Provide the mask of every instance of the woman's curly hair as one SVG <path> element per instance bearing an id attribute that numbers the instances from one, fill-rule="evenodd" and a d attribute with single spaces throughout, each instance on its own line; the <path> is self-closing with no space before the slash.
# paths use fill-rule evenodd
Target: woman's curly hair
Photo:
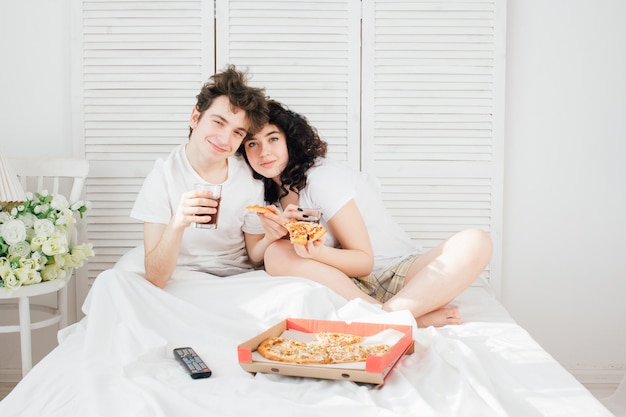
<path id="1" fill-rule="evenodd" d="M 280 186 L 270 178 L 265 178 L 254 171 L 254 177 L 263 181 L 265 189 L 265 200 L 269 203 L 277 202 L 291 191 L 298 193 L 306 186 L 307 180 L 306 172 L 314 165 L 317 158 L 326 156 L 327 148 L 327 143 L 320 138 L 316 129 L 310 125 L 306 117 L 290 110 L 277 101 L 268 99 L 269 119 L 268 124 L 273 124 L 285 134 L 289 160 L 286 166 L 280 174 Z M 244 147 L 246 139 L 238 150 L 249 164 Z"/>

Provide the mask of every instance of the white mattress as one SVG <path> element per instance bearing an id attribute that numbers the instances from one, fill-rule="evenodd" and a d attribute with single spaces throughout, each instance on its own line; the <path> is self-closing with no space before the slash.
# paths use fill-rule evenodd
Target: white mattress
<path id="1" fill-rule="evenodd" d="M 461 325 L 439 328 L 413 329 L 417 352 L 403 357 L 381 389 L 345 381 L 322 380 L 263 374 L 251 375 L 242 370 L 237 361 L 237 345 L 287 317 L 409 324 L 416 325 L 408 312 L 385 313 L 373 306 L 359 301 L 348 302 L 325 288 L 307 280 L 293 277 L 271 277 L 260 271 L 222 279 L 195 272 L 179 272 L 164 290 L 154 287 L 136 273 L 117 270 L 104 273 L 96 281 L 84 306 L 87 318 L 59 333 L 60 345 L 41 361 L 0 404 L 0 417 L 81 416 L 297 416 L 513 416 L 528 417 L 537 416 L 590 417 L 611 416 L 610 412 L 567 372 L 518 325 L 480 281 L 454 300 L 464 318 Z M 193 381 L 173 358 L 172 348 L 191 345 L 213 370 L 213 377 Z"/>

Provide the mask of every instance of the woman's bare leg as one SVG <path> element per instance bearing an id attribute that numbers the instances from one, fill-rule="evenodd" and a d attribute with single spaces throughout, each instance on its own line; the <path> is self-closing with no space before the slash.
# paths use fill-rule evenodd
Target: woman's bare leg
<path id="1" fill-rule="evenodd" d="M 395 296 L 383 304 L 383 310 L 393 311 L 409 309 L 415 317 L 419 327 L 440 326 L 460 323 L 460 315 L 455 306 L 445 306 L 470 285 L 486 267 L 492 256 L 492 245 L 490 237 L 483 231 L 471 229 L 456 234 L 436 247 L 418 257 L 409 268 L 404 286 Z M 361 291 L 348 276 L 337 269 L 310 259 L 301 258 L 294 251 L 290 242 L 284 240 L 271 245 L 265 253 L 265 269 L 271 275 L 284 275 L 304 277 L 324 285 L 348 300 L 360 298 L 371 303 L 380 304 L 380 302 Z"/>
<path id="2" fill-rule="evenodd" d="M 264 255 L 265 268 L 268 273 L 273 276 L 282 276 L 280 275 L 303 277 L 319 283 L 329 288 L 348 300 L 359 298 L 371 303 L 381 304 L 379 301 L 367 295 L 346 275 L 338 269 L 311 259 L 303 258 L 297 255 L 294 250 L 291 243 L 287 240 L 281 240 L 269 246 Z"/>
<path id="3" fill-rule="evenodd" d="M 456 307 L 444 307 L 471 284 L 486 267 L 492 257 L 492 243 L 490 237 L 483 231 L 476 229 L 470 229 L 458 233 L 436 247 L 418 257 L 411 266 L 407 274 L 404 286 L 395 296 L 383 304 L 383 309 L 389 311 L 407 309 L 411 311 L 416 318 L 419 327 L 438 326 L 460 323 L 460 316 Z"/>

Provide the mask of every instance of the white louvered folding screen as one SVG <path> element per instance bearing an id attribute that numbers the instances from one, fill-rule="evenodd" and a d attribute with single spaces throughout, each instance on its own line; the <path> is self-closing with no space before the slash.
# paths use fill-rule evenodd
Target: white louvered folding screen
<path id="1" fill-rule="evenodd" d="M 230 0 L 217 2 L 216 19 L 216 60 L 218 69 L 229 63 L 248 68 L 252 77 L 252 84 L 265 87 L 268 95 L 286 104 L 293 110 L 304 114 L 329 144 L 329 155 L 358 169 L 360 154 L 359 134 L 360 110 L 360 2 L 353 0 L 283 0 L 261 1 Z"/>
<path id="2" fill-rule="evenodd" d="M 121 255 L 142 241 L 142 225 L 128 217 L 138 190 L 155 159 L 168 153 L 177 145 L 187 140 L 189 116 L 202 83 L 214 73 L 213 46 L 214 5 L 212 1 L 201 0 L 193 1 L 103 1 L 83 0 L 78 11 L 74 11 L 82 37 L 80 44 L 81 75 L 82 81 L 77 93 L 81 98 L 76 109 L 76 114 L 82 114 L 82 123 L 76 135 L 83 140 L 84 153 L 91 163 L 91 170 L 86 189 L 86 198 L 94 204 L 87 217 L 87 230 L 89 241 L 93 243 L 96 256 L 88 265 L 88 281 L 79 284 L 78 308 L 94 278 L 103 270 L 111 267 Z"/>
<path id="3" fill-rule="evenodd" d="M 478 228 L 489 231 L 495 243 L 496 255 L 486 274 L 499 277 L 501 236 L 502 166 L 503 120 L 505 1 L 473 1 L 363 0 L 363 48 L 362 133 L 363 169 L 378 179 L 385 204 L 414 240 L 426 248 L 433 247 L 455 232 L 468 228 Z M 497 293 L 500 284 L 492 280 Z"/>
<path id="4" fill-rule="evenodd" d="M 136 194 L 153 161 L 187 139 L 189 113 L 202 83 L 229 62 L 249 70 L 252 84 L 265 87 L 268 94 L 307 116 L 328 143 L 330 156 L 377 177 L 387 206 L 416 242 L 428 248 L 458 230 L 474 226 L 490 231 L 497 251 L 488 273 L 498 292 L 501 234 L 502 170 L 505 0 L 484 1 L 298 0 L 247 1 L 236 0 L 156 1 L 85 0 L 72 3 L 77 36 L 76 78 L 75 135 L 92 167 L 87 184 L 87 197 L 95 206 L 88 214 L 88 236 L 96 252 L 78 300 L 79 307 L 92 280 L 130 248 L 141 242 L 142 226 L 128 217 Z"/>

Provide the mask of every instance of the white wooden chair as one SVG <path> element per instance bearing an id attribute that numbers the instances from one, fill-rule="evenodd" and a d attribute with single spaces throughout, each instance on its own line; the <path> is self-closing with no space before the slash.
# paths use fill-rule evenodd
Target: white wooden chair
<path id="1" fill-rule="evenodd" d="M 0 309 L 11 309 L 17 306 L 19 313 L 19 324 L 0 326 L 0 333 L 20 332 L 22 370 L 22 377 L 32 369 L 32 350 L 31 331 L 37 329 L 57 324 L 62 328 L 68 325 L 68 292 L 67 287 L 73 273 L 69 273 L 67 278 L 21 287 L 9 294 L 4 289 L 0 289 L 0 300 L 7 299 L 18 299 L 17 303 L 6 303 L 0 304 Z M 78 158 L 10 158 L 9 160 L 23 187 L 27 191 L 39 191 L 46 190 L 52 194 L 62 193 L 71 204 L 82 199 L 89 168 L 89 163 L 86 159 Z M 57 292 L 57 303 L 56 308 L 45 305 L 30 303 L 30 297 Z M 44 319 L 33 322 L 31 318 L 31 310 L 44 311 Z M 83 226 L 81 221 L 76 223 L 77 236 L 82 236 Z"/>

